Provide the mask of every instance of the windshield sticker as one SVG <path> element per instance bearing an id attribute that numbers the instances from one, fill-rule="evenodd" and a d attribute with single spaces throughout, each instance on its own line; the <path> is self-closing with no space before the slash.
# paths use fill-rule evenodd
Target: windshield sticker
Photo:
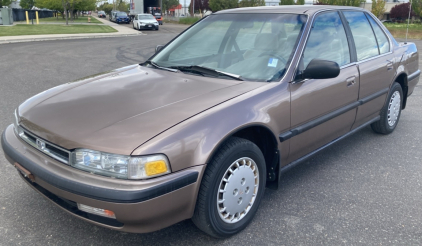
<path id="1" fill-rule="evenodd" d="M 268 67 L 276 67 L 278 62 L 278 59 L 274 58 L 270 58 L 268 62 Z"/>

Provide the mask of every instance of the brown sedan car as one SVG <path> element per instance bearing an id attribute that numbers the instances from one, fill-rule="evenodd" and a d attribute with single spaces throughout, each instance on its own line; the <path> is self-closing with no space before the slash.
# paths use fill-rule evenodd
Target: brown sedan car
<path id="1" fill-rule="evenodd" d="M 376 133 L 390 134 L 396 127 L 407 100 L 419 80 L 418 54 L 414 43 L 397 43 L 379 20 L 370 13 L 359 8 L 320 6 L 294 6 L 290 7 L 272 7 L 244 8 L 222 11 L 204 18 L 163 47 L 157 47 L 157 53 L 144 63 L 126 67 L 88 79 L 62 85 L 43 92 L 25 101 L 15 112 L 16 122 L 5 130 L 2 136 L 2 146 L 7 158 L 18 170 L 24 181 L 48 199 L 75 216 L 98 225 L 122 231 L 142 233 L 160 229 L 189 218 L 203 231 L 215 237 L 230 236 L 246 227 L 256 213 L 266 187 L 277 188 L 282 173 L 318 151 L 369 125 Z"/>

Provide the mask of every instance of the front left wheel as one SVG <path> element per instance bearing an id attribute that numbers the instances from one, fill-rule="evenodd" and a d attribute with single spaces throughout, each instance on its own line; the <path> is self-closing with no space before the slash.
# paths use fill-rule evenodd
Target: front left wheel
<path id="1" fill-rule="evenodd" d="M 206 233 L 214 237 L 221 238 L 233 235 L 244 229 L 252 220 L 258 208 L 264 194 L 266 179 L 266 168 L 264 156 L 259 148 L 252 142 L 242 138 L 232 137 L 225 142 L 218 150 L 208 165 L 203 177 L 198 196 L 194 215 L 192 219 L 196 226 Z"/>

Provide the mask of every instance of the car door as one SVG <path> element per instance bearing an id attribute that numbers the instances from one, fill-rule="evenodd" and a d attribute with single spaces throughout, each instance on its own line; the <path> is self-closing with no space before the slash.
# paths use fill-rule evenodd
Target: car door
<path id="1" fill-rule="evenodd" d="M 364 103 L 358 107 L 356 121 L 353 127 L 354 128 L 377 117 L 385 102 L 388 91 L 395 74 L 394 63 L 394 57 L 391 51 L 391 45 L 389 40 L 384 32 L 372 17 L 362 11 L 343 11 L 344 15 L 352 34 L 357 56 L 357 63 L 360 74 L 360 82 L 359 99 Z"/>
<path id="2" fill-rule="evenodd" d="M 328 79 L 320 79 L 296 80 L 290 83 L 291 101 L 291 131 L 297 135 L 290 139 L 290 151 L 288 162 L 293 161 L 328 143 L 334 139 L 350 131 L 356 115 L 356 108 L 352 109 L 348 109 L 351 105 L 356 104 L 358 96 L 359 84 L 359 76 L 357 67 L 354 61 L 354 53 L 349 51 L 352 50 L 339 12 L 335 11 L 319 13 L 315 18 L 299 64 L 297 73 L 300 74 L 313 58 L 337 62 L 341 68 L 340 73 L 336 78 Z"/>

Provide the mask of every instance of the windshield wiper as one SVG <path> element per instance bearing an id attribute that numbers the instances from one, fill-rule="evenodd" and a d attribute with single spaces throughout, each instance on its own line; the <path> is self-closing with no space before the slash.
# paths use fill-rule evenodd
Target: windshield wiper
<path id="1" fill-rule="evenodd" d="M 176 69 L 181 71 L 197 73 L 204 75 L 210 75 L 214 77 L 220 77 L 222 76 L 241 81 L 244 81 L 244 79 L 239 75 L 229 73 L 220 71 L 210 68 L 201 66 L 193 65 L 191 66 L 172 66 L 168 68 L 172 69 Z"/>
<path id="2" fill-rule="evenodd" d="M 141 64 L 142 65 L 148 65 L 148 64 L 158 69 L 167 70 L 167 71 L 176 72 L 180 72 L 178 71 L 180 70 L 176 69 L 165 67 L 160 66 L 154 62 L 150 60 L 148 60 Z"/>

